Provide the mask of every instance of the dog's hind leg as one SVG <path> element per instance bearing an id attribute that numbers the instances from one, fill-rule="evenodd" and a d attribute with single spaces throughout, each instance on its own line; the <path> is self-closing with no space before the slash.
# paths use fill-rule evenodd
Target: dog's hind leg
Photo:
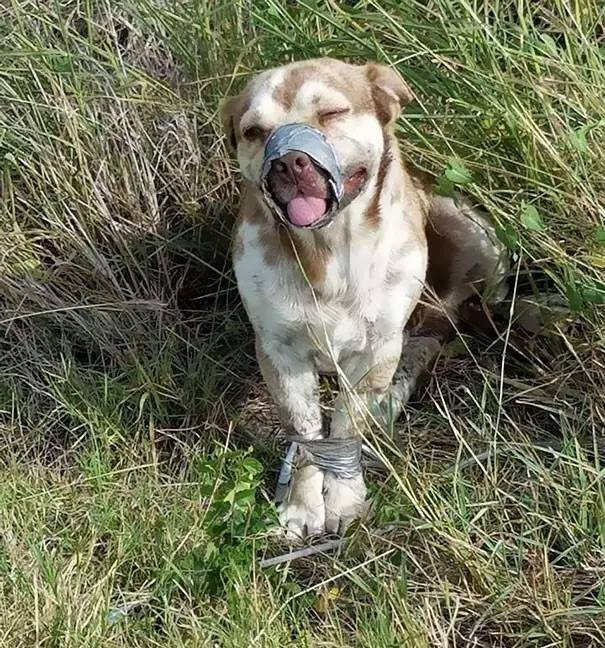
<path id="1" fill-rule="evenodd" d="M 445 342 L 454 337 L 462 305 L 473 296 L 480 296 L 484 303 L 490 305 L 497 304 L 505 298 L 507 293 L 508 257 L 505 249 L 496 236 L 494 227 L 486 213 L 472 207 L 466 200 L 440 197 L 435 196 L 432 200 L 426 230 L 428 249 L 427 287 L 421 303 L 414 312 L 407 325 L 407 338 L 391 389 L 382 404 L 382 414 L 390 421 L 395 420 L 415 390 L 421 377 L 427 372 Z"/>

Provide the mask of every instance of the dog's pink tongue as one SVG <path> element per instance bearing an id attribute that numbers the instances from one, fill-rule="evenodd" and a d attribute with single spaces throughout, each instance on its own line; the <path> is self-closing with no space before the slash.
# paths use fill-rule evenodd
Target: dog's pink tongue
<path id="1" fill-rule="evenodd" d="M 287 207 L 287 213 L 290 220 L 294 225 L 301 226 L 307 226 L 312 224 L 319 219 L 325 214 L 327 206 L 326 200 L 321 198 L 310 196 L 297 196 L 288 202 Z"/>

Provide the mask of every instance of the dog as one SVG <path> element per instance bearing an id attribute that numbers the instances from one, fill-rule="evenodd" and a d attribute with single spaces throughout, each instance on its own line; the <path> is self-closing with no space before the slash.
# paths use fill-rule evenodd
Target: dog
<path id="1" fill-rule="evenodd" d="M 504 253 L 487 215 L 464 199 L 435 196 L 430 178 L 403 163 L 393 127 L 402 110 L 413 98 L 411 88 L 391 67 L 371 62 L 361 66 L 327 58 L 292 63 L 260 73 L 251 80 L 239 95 L 223 100 L 220 111 L 227 140 L 236 154 L 243 182 L 240 208 L 233 239 L 233 265 L 241 298 L 255 333 L 258 364 L 287 434 L 298 442 L 295 469 L 287 496 L 280 506 L 280 521 L 290 539 L 325 533 L 340 533 L 366 510 L 366 486 L 358 458 L 364 428 L 375 420 L 376 406 L 397 415 L 453 330 L 461 304 L 489 284 L 494 299 L 503 299 L 507 269 Z M 317 377 L 323 372 L 338 374 L 339 391 L 325 438 Z M 431 292 L 437 306 L 420 299 Z"/>

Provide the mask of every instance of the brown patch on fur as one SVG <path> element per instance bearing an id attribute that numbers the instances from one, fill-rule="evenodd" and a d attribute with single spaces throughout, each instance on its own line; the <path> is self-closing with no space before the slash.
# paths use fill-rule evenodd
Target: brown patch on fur
<path id="1" fill-rule="evenodd" d="M 330 253 L 330 249 L 316 233 L 313 233 L 313 244 L 311 245 L 298 239 L 295 234 L 290 231 L 282 224 L 277 227 L 281 250 L 295 263 L 300 265 L 306 277 L 312 286 L 317 286 L 325 279 L 327 262 Z"/>
<path id="2" fill-rule="evenodd" d="M 266 265 L 271 266 L 277 265 L 284 257 L 284 255 L 288 256 L 288 248 L 282 243 L 278 224 L 271 224 L 263 228 L 260 234 L 260 242 L 263 248 L 263 257 Z"/>
<path id="3" fill-rule="evenodd" d="M 376 115 L 381 124 L 384 125 L 388 124 L 392 119 L 392 114 L 391 109 L 387 103 L 381 99 L 377 98 L 378 92 L 375 92 L 375 96 L 374 100 L 375 110 Z"/>
<path id="4" fill-rule="evenodd" d="M 324 82 L 343 94 L 348 99 L 353 114 L 366 114 L 374 111 L 374 102 L 367 76 L 365 66 L 352 65 L 330 59 L 321 59 L 314 62 L 314 78 Z"/>
<path id="5" fill-rule="evenodd" d="M 425 225 L 425 232 L 428 250 L 428 262 L 426 278 L 427 289 L 423 296 L 422 302 L 417 305 L 405 327 L 415 335 L 434 337 L 443 341 L 451 339 L 456 331 L 453 326 L 454 314 L 444 312 L 443 307 L 438 301 L 445 298 L 452 288 L 451 281 L 452 271 L 458 250 L 454 242 L 443 232 L 437 230 L 434 224 L 428 219 Z M 428 201 L 425 189 L 424 181 L 429 180 L 415 173 L 412 177 L 416 187 Z"/>
<path id="6" fill-rule="evenodd" d="M 317 74 L 318 70 L 314 64 L 310 63 L 298 67 L 294 67 L 288 71 L 285 77 L 273 90 L 272 97 L 275 101 L 282 105 L 285 110 L 290 110 L 298 91 L 306 80 Z"/>
<path id="7" fill-rule="evenodd" d="M 407 172 L 410 177 L 420 199 L 423 210 L 428 213 L 429 208 L 434 189 L 434 177 L 430 174 L 414 167 L 409 161 L 405 161 L 404 166 Z"/>
<path id="8" fill-rule="evenodd" d="M 377 181 L 372 199 L 364 215 L 366 221 L 371 228 L 376 229 L 380 223 L 380 200 L 382 193 L 385 179 L 393 158 L 392 145 L 389 137 L 384 135 L 384 148 L 377 174 Z"/>
<path id="9" fill-rule="evenodd" d="M 413 95 L 409 87 L 398 73 L 388 66 L 368 63 L 366 67 L 367 78 L 371 85 L 371 92 L 376 114 L 380 122 L 385 126 L 395 121 L 399 115 L 402 108 L 413 99 Z"/>
<path id="10" fill-rule="evenodd" d="M 366 72 L 365 66 L 350 65 L 343 62 L 330 59 L 311 59 L 291 68 L 284 79 L 274 90 L 271 96 L 287 110 L 291 108 L 297 93 L 304 82 L 310 79 L 324 82 L 329 86 L 342 93 L 350 102 L 353 114 L 361 114 L 373 112 L 375 108 L 375 104 Z M 314 102 L 314 106 L 322 100 L 318 96 Z"/>
<path id="11" fill-rule="evenodd" d="M 240 204 L 239 215 L 240 219 L 244 220 L 252 224 L 263 224 L 269 222 L 263 211 L 262 205 L 258 198 L 256 190 L 246 182 L 243 188 Z"/>

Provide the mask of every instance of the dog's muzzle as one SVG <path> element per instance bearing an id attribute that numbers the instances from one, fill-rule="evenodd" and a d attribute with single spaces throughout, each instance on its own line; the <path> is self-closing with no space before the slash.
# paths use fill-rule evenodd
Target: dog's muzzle
<path id="1" fill-rule="evenodd" d="M 274 130 L 267 140 L 262 168 L 261 187 L 266 201 L 276 216 L 287 225 L 292 225 L 285 216 L 282 209 L 275 201 L 268 186 L 268 177 L 273 162 L 292 152 L 300 152 L 305 154 L 324 172 L 330 192 L 330 203 L 326 212 L 320 220 L 305 227 L 309 229 L 316 229 L 329 223 L 338 209 L 344 192 L 344 186 L 341 169 L 334 149 L 323 133 L 310 125 L 298 123 L 292 123 L 283 125 Z"/>

